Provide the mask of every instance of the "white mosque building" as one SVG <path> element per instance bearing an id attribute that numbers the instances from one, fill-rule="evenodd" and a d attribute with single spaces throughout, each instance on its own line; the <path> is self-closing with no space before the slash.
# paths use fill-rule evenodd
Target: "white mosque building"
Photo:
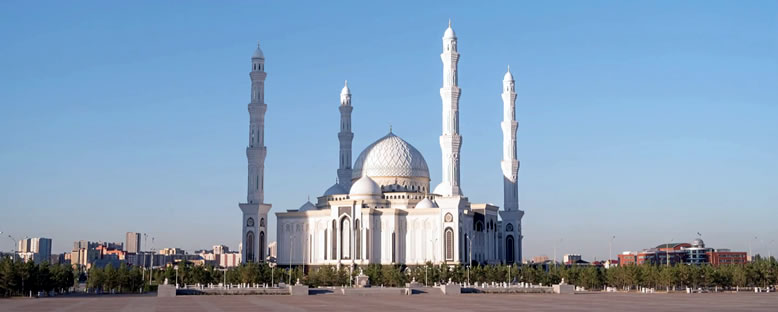
<path id="1" fill-rule="evenodd" d="M 457 38 L 449 22 L 442 39 L 443 85 L 440 91 L 442 102 L 442 133 L 439 138 L 442 156 L 442 181 L 433 188 L 425 158 L 415 147 L 391 132 L 366 147 L 352 164 L 351 92 L 346 82 L 340 94 L 339 168 L 337 172 L 338 182 L 330 187 L 313 203 L 308 201 L 298 209 L 277 212 L 277 264 L 282 265 L 337 265 L 397 264 L 418 265 L 428 262 L 453 265 L 474 261 L 491 264 L 520 262 L 522 258 L 521 220 L 524 212 L 519 210 L 517 182 L 519 163 L 516 157 L 515 83 L 509 69 L 503 80 L 502 97 L 504 108 L 502 127 L 504 139 L 501 166 L 504 184 L 504 210 L 491 204 L 473 203 L 463 194 L 460 181 L 460 155 L 462 140 L 459 130 L 459 103 Z M 248 166 L 248 190 L 247 203 L 239 204 L 242 211 L 242 260 L 248 262 L 264 261 L 266 257 L 268 212 L 271 206 L 263 202 L 264 166 L 266 151 L 264 144 L 264 115 L 267 107 L 264 101 L 264 55 L 259 46 L 252 57 L 250 117 L 250 138 L 247 150 Z"/>

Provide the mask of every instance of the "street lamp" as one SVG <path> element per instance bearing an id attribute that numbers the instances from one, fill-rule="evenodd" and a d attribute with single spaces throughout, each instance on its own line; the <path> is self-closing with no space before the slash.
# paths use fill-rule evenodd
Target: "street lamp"
<path id="1" fill-rule="evenodd" d="M 669 245 L 670 243 L 671 245 L 674 241 L 674 238 L 669 241 L 671 242 L 667 245 L 666 246 L 665 251 L 666 249 L 666 258 L 667 266 L 670 266 L 669 249 Z"/>
<path id="2" fill-rule="evenodd" d="M 553 259 L 554 264 L 554 268 L 558 267 L 557 266 L 557 244 L 562 244 L 560 243 L 564 240 L 561 238 L 557 241 L 559 242 L 555 242 L 554 247 L 554 261 Z"/>
<path id="3" fill-rule="evenodd" d="M 468 283 L 469 286 L 470 282 L 470 268 L 472 264 L 472 236 L 471 238 L 468 234 L 466 237 L 468 239 L 469 243 L 469 251 L 468 249 L 469 257 L 469 262 L 467 267 L 468 269 L 467 275 Z"/>
<path id="4" fill-rule="evenodd" d="M 608 260 L 607 262 L 610 267 L 612 256 L 612 248 L 613 240 L 615 239 L 615 235 L 614 234 L 610 240 L 609 245 L 609 255 Z"/>

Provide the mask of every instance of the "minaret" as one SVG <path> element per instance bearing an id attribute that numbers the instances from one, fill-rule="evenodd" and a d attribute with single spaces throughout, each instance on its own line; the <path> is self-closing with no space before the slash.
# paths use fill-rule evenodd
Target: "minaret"
<path id="1" fill-rule="evenodd" d="M 519 166 L 519 161 L 517 160 L 516 143 L 516 135 L 518 124 L 515 118 L 515 99 L 516 101 L 515 82 L 508 66 L 508 70 L 504 76 L 502 96 L 503 104 L 503 120 L 501 124 L 503 135 L 503 158 L 501 165 L 504 181 L 504 210 L 509 211 L 518 210 L 518 200 L 517 177 Z"/>
<path id="2" fill-rule="evenodd" d="M 458 80 L 457 67 L 459 56 L 457 49 L 457 38 L 452 28 L 449 19 L 449 26 L 446 30 L 442 39 L 443 45 L 443 50 L 441 57 L 443 64 L 443 86 L 440 90 L 440 94 L 442 99 L 442 134 L 440 137 L 440 143 L 442 154 L 442 181 L 435 189 L 434 193 L 446 196 L 457 196 L 462 195 L 460 184 L 460 154 L 462 139 L 459 133 L 459 98 L 462 90 L 458 87 Z"/>
<path id="3" fill-rule="evenodd" d="M 503 223 L 503 238 L 501 242 L 504 256 L 503 262 L 507 264 L 522 262 L 522 233 L 521 222 L 524 212 L 519 210 L 518 197 L 517 177 L 520 163 L 517 159 L 516 143 L 516 135 L 518 124 L 515 118 L 515 104 L 516 96 L 514 79 L 509 66 L 502 83 L 503 119 L 501 126 L 503 133 L 503 158 L 501 166 L 504 184 L 504 209 L 499 213 Z"/>
<path id="4" fill-rule="evenodd" d="M 249 132 L 249 143 L 246 152 L 248 164 L 247 202 L 239 205 L 243 212 L 242 229 L 243 254 L 241 259 L 245 262 L 256 262 L 265 260 L 267 213 L 271 206 L 264 203 L 264 163 L 267 151 L 264 141 L 264 116 L 268 106 L 264 102 L 264 83 L 267 75 L 265 71 L 265 57 L 258 43 L 255 51 L 251 59 L 251 70 L 250 74 L 251 84 L 251 95 L 248 107 L 250 117 Z"/>
<path id="5" fill-rule="evenodd" d="M 337 172 L 339 181 L 338 183 L 342 186 L 344 190 L 348 191 L 351 187 L 352 173 L 352 148 L 353 134 L 351 131 L 351 113 L 353 109 L 351 105 L 351 93 L 347 83 L 346 80 L 340 95 L 340 104 L 339 108 L 341 116 L 340 121 L 340 131 L 338 135 L 340 145 L 339 152 L 339 168 Z"/>

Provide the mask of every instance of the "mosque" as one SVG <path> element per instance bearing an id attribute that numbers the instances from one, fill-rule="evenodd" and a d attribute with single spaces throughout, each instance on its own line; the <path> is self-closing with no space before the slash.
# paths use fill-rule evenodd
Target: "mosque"
<path id="1" fill-rule="evenodd" d="M 282 265 L 341 265 L 394 264 L 419 265 L 428 262 L 453 265 L 472 261 L 487 264 L 509 264 L 522 261 L 522 239 L 521 222 L 524 212 L 519 209 L 517 181 L 519 162 L 516 157 L 515 82 L 509 68 L 502 81 L 503 119 L 501 126 L 503 133 L 503 159 L 500 165 L 504 183 L 504 210 L 490 204 L 471 202 L 463 193 L 460 182 L 460 153 L 463 140 L 459 130 L 459 102 L 457 37 L 450 23 L 442 38 L 443 83 L 440 92 L 442 103 L 442 133 L 439 139 L 442 158 L 442 181 L 432 189 L 428 166 L 423 155 L 412 145 L 391 132 L 366 147 L 352 164 L 352 95 L 347 83 L 340 92 L 339 167 L 337 171 L 337 183 L 327 188 L 315 203 L 308 201 L 298 208 L 276 213 L 277 231 L 277 264 Z M 259 44 L 252 58 L 251 87 L 249 146 L 246 151 L 248 162 L 248 201 L 239 205 L 242 211 L 242 262 L 266 261 L 267 253 L 267 215 L 272 205 L 264 203 L 264 161 L 267 151 L 264 142 L 264 117 L 267 106 L 264 102 L 265 58 Z"/>

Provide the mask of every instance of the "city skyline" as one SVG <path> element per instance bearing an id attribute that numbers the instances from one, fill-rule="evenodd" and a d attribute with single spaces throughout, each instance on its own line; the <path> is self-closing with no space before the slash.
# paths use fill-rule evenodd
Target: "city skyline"
<path id="1" fill-rule="evenodd" d="M 353 96 L 354 151 L 359 151 L 390 128 L 427 154 L 432 181 L 440 181 L 439 133 L 439 35 L 450 17 L 462 41 L 462 173 L 463 188 L 472 200 L 502 206 L 500 84 L 508 61 L 516 78 L 520 207 L 524 212 L 524 257 L 578 252 L 588 259 L 606 258 L 613 235 L 613 253 L 694 239 L 700 232 L 707 243 L 718 248 L 778 254 L 774 184 L 778 147 L 772 142 L 778 135 L 778 95 L 771 86 L 778 84 L 777 22 L 764 7 L 706 2 L 635 4 L 599 2 L 557 8 L 521 3 L 487 12 L 469 12 L 465 3 L 443 11 L 409 11 L 369 5 L 300 8 L 292 21 L 272 16 L 290 10 L 271 3 L 256 7 L 225 6 L 219 9 L 159 4 L 159 13 L 140 12 L 135 8 L 77 8 L 54 3 L 44 8 L 17 6 L 0 14 L 0 26 L 19 25 L 3 47 L 0 128 L 5 135 L 0 143 L 0 201 L 5 215 L 0 224 L 4 236 L 53 238 L 52 254 L 66 251 L 77 239 L 124 242 L 126 231 L 153 234 L 156 248 L 179 247 L 192 251 L 223 243 L 236 250 L 241 239 L 236 202 L 245 198 L 246 105 L 250 98 L 246 68 L 258 39 L 267 58 L 267 87 L 265 197 L 275 212 L 295 209 L 333 183 L 338 162 L 337 111 L 343 80 L 348 80 Z M 270 218 L 268 243 L 275 241 L 275 216 Z M 3 236 L 0 251 L 10 251 L 11 242 Z M 4 15 L 19 10 L 37 17 Z M 182 21 L 166 19 L 175 11 Z M 261 20 L 249 13 L 262 11 Z M 409 117 L 402 109 L 418 111 Z M 629 13 L 641 9 L 639 19 Z"/>

